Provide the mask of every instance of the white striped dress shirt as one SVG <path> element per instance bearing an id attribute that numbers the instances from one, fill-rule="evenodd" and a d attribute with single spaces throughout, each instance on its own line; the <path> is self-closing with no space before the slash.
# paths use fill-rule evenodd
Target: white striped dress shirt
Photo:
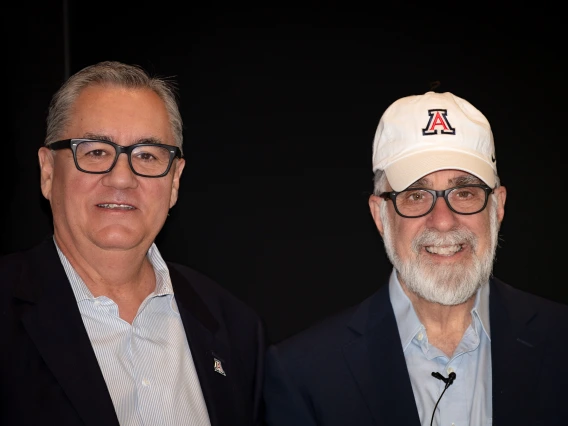
<path id="1" fill-rule="evenodd" d="M 155 244 L 149 249 L 147 256 L 154 269 L 156 277 L 156 289 L 142 303 L 132 324 L 120 319 L 117 305 L 106 296 L 94 297 L 56 244 L 57 250 L 77 301 L 82 318 L 111 397 L 119 422 L 121 426 L 210 426 L 210 420 L 178 308 L 175 299 L 168 269 Z"/>

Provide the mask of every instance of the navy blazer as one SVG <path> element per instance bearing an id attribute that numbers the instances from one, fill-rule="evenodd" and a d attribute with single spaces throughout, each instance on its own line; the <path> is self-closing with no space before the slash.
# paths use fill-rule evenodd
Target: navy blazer
<path id="1" fill-rule="evenodd" d="M 119 426 L 112 401 L 85 328 L 75 298 L 51 238 L 29 251 L 5 256 L 0 259 L 0 333 L 2 344 L 0 363 L 0 424 L 8 426 L 51 424 L 59 426 L 76 425 Z M 168 264 L 175 295 L 207 407 L 212 426 L 257 425 L 262 423 L 262 401 L 261 394 L 265 340 L 264 326 L 258 316 L 250 309 L 213 281 L 192 269 L 172 263 Z M 214 357 L 221 360 L 226 377 L 214 371 Z"/>
<path id="2" fill-rule="evenodd" d="M 362 303 L 269 348 L 266 361 L 265 388 L 266 419 L 269 426 L 312 426 L 421 425 L 405 361 L 396 321 L 389 297 L 387 284 Z M 558 304 L 518 290 L 496 279 L 490 280 L 490 312 L 493 410 L 493 426 L 510 425 L 568 425 L 565 403 L 568 399 L 568 306 Z"/>

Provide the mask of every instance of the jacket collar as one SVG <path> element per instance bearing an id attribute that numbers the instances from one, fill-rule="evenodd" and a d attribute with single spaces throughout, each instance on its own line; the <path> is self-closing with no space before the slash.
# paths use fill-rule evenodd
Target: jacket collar
<path id="1" fill-rule="evenodd" d="M 379 291 L 362 303 L 353 315 L 348 325 L 349 329 L 353 332 L 353 339 L 344 346 L 343 351 L 348 365 L 359 387 L 361 394 L 377 424 L 392 425 L 402 424 L 409 425 L 420 425 L 419 415 L 414 401 L 414 397 L 395 318 L 389 297 L 388 284 L 377 290 Z"/>
<path id="2" fill-rule="evenodd" d="M 538 311 L 528 297 L 524 294 L 503 283 L 496 279 L 492 279 L 490 285 L 490 309 L 492 340 L 491 348 L 492 356 L 492 369 L 493 419 L 494 424 L 523 424 L 537 422 L 538 419 L 533 418 L 538 399 L 537 391 L 538 387 L 538 377 L 544 353 L 543 337 L 537 326 Z"/>
<path id="3" fill-rule="evenodd" d="M 72 290 L 58 256 L 52 239 L 49 239 L 27 252 L 26 263 L 19 281 L 14 288 L 14 297 L 21 301 L 21 321 L 48 368 L 56 378 L 66 395 L 83 420 L 86 425 L 119 425 L 112 402 L 83 322 Z"/>

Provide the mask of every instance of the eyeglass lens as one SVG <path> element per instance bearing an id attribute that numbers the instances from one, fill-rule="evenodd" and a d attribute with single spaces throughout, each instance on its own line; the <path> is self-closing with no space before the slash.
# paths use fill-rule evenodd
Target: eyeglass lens
<path id="1" fill-rule="evenodd" d="M 76 150 L 76 157 L 79 167 L 84 170 L 90 172 L 102 172 L 108 170 L 112 165 L 116 157 L 116 149 L 111 145 L 101 141 L 83 141 L 78 144 Z M 144 145 L 135 148 L 130 154 L 130 160 L 133 170 L 137 173 L 150 176 L 157 176 L 163 174 L 168 168 L 170 161 L 170 153 L 168 149 L 160 146 Z"/>
<path id="2" fill-rule="evenodd" d="M 452 209 L 459 213 L 467 214 L 476 212 L 482 209 L 486 201 L 487 193 L 482 187 L 470 186 L 465 186 L 451 190 L 447 196 L 447 200 Z M 406 216 L 419 216 L 429 211 L 435 200 L 435 195 L 428 191 L 420 189 L 411 189 L 397 193 L 396 205 L 400 213 Z"/>

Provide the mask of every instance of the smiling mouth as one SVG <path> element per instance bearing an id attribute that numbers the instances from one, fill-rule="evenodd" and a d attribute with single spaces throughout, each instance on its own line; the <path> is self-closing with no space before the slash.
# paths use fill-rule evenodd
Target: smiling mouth
<path id="1" fill-rule="evenodd" d="M 425 249 L 428 253 L 441 255 L 445 256 L 449 256 L 463 250 L 463 246 L 458 244 L 454 245 L 446 246 L 426 246 Z"/>
<path id="2" fill-rule="evenodd" d="M 125 204 L 119 204 L 110 203 L 106 204 L 97 204 L 97 207 L 114 210 L 135 210 L 135 207 Z"/>

